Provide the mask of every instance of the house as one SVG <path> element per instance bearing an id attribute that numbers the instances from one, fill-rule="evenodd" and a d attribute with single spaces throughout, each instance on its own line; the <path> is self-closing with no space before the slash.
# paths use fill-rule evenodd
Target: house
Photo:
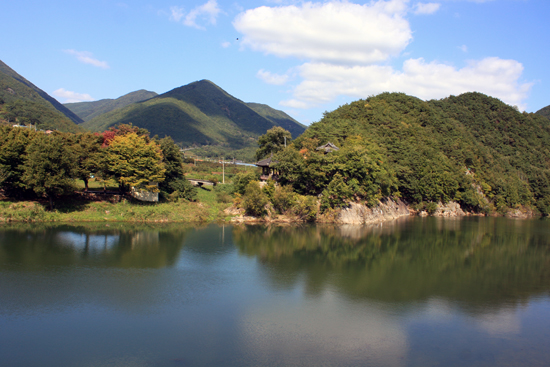
<path id="1" fill-rule="evenodd" d="M 277 178 L 277 173 L 273 166 L 274 165 L 278 163 L 277 161 L 273 160 L 273 154 L 271 154 L 271 156 L 255 163 L 255 165 L 262 168 L 262 173 L 260 177 L 261 181 L 265 181 L 271 178 L 276 180 Z"/>

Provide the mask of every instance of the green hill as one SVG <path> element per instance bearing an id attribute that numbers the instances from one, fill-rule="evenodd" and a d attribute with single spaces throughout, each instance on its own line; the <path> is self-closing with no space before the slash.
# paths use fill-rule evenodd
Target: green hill
<path id="1" fill-rule="evenodd" d="M 108 112 L 125 107 L 133 103 L 140 102 L 157 96 L 158 94 L 154 92 L 143 90 L 140 90 L 129 93 L 116 99 L 104 99 L 96 101 L 88 102 L 67 103 L 63 105 L 66 107 L 84 121 L 87 121 Z"/>
<path id="2" fill-rule="evenodd" d="M 82 130 L 75 124 L 83 121 L 80 118 L 53 98 L 20 75 L 0 60 L 0 106 L 1 118 L 7 121 L 12 121 L 17 117 L 17 122 L 24 123 L 36 123 L 43 128 L 57 129 L 62 131 L 77 132 Z"/>
<path id="3" fill-rule="evenodd" d="M 321 121 L 313 124 L 295 142 L 297 150 L 307 147 L 309 139 L 316 139 L 319 145 L 329 141 L 341 147 L 351 144 L 349 138 L 358 136 L 383 157 L 379 163 L 384 165 L 395 174 L 399 193 L 407 202 L 416 203 L 455 200 L 465 207 L 484 211 L 499 210 L 521 206 L 535 207 L 545 214 L 550 213 L 550 121 L 536 113 L 521 113 L 497 99 L 478 93 L 468 93 L 439 100 L 425 101 L 399 93 L 384 93 L 379 95 L 345 105 L 325 115 Z"/>
<path id="4" fill-rule="evenodd" d="M 235 157 L 251 158 L 257 146 L 257 138 L 275 125 L 282 125 L 296 137 L 306 128 L 282 112 L 270 108 L 253 105 L 254 108 L 232 96 L 210 81 L 202 80 L 175 89 L 142 102 L 132 104 L 120 109 L 114 110 L 94 118 L 82 124 L 84 128 L 94 131 L 103 131 L 112 126 L 124 123 L 130 123 L 150 131 L 151 135 L 170 136 L 180 145 L 186 147 L 196 145 L 209 147 L 208 153 L 216 155 L 230 151 L 241 151 L 243 155 L 236 154 Z"/>
<path id="5" fill-rule="evenodd" d="M 550 106 L 547 106 L 537 111 L 536 114 L 538 114 L 546 117 L 550 119 Z"/>

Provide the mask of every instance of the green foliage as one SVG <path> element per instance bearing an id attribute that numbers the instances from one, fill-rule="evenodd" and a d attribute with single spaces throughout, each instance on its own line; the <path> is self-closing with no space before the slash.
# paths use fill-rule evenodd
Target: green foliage
<path id="1" fill-rule="evenodd" d="M 267 196 L 270 201 L 272 201 L 276 190 L 275 182 L 272 180 L 268 180 L 262 189 Z"/>
<path id="2" fill-rule="evenodd" d="M 256 152 L 256 158 L 258 161 L 266 157 L 270 154 L 274 154 L 284 149 L 286 145 L 290 143 L 292 137 L 290 132 L 279 126 L 275 126 L 267 131 L 266 134 L 260 136 L 258 140 L 259 149 Z"/>
<path id="3" fill-rule="evenodd" d="M 343 205 L 352 198 L 353 194 L 353 189 L 345 182 L 344 178 L 340 173 L 336 173 L 325 190 L 324 189 L 322 193 L 321 206 L 321 210 L 325 210 L 329 208 L 334 208 L 339 207 Z"/>
<path id="4" fill-rule="evenodd" d="M 259 179 L 259 175 L 257 172 L 253 171 L 248 171 L 244 172 L 241 172 L 236 175 L 233 179 L 233 183 L 235 190 L 235 192 L 239 194 L 244 195 L 247 187 L 250 182 L 254 181 Z"/>
<path id="5" fill-rule="evenodd" d="M 77 115 L 84 121 L 88 121 L 95 117 L 99 116 L 105 113 L 118 109 L 123 108 L 131 104 L 143 101 L 157 96 L 157 93 L 144 90 L 139 90 L 127 94 L 116 99 L 104 99 L 96 101 L 88 102 L 67 103 L 63 105 L 66 107 Z"/>
<path id="6" fill-rule="evenodd" d="M 233 195 L 235 191 L 234 185 L 232 184 L 224 184 L 220 185 L 216 185 L 213 190 L 215 192 L 216 196 L 216 200 L 220 203 L 231 203 L 233 200 L 232 194 Z"/>
<path id="7" fill-rule="evenodd" d="M 218 149 L 213 155 L 226 154 L 230 151 L 255 148 L 258 137 L 277 124 L 270 119 L 265 117 L 258 113 L 241 101 L 231 96 L 210 81 L 202 80 L 173 90 L 145 101 L 129 105 L 123 108 L 116 109 L 96 117 L 82 124 L 82 126 L 92 131 L 103 131 L 112 126 L 131 122 L 135 125 L 149 130 L 152 134 L 160 137 L 171 136 L 178 145 L 186 147 L 196 145 L 207 146 Z M 291 125 L 298 134 L 304 131 L 304 127 L 296 123 L 289 117 L 285 125 L 288 130 Z"/>
<path id="8" fill-rule="evenodd" d="M 26 149 L 30 143 L 39 133 L 29 129 L 15 128 L 4 126 L 0 126 L 0 166 L 4 173 L 3 188 L 9 196 L 15 196 L 23 194 L 26 187 L 22 181 L 22 176 L 25 170 L 24 165 L 27 155 Z"/>
<path id="9" fill-rule="evenodd" d="M 85 189 L 88 190 L 88 183 L 91 176 L 101 174 L 103 167 L 103 152 L 101 148 L 102 142 L 102 137 L 91 133 L 83 133 L 68 138 L 65 144 L 70 145 L 76 163 L 75 172 L 75 176 L 83 181 L 85 186 Z"/>
<path id="10" fill-rule="evenodd" d="M 331 187 L 342 191 L 342 195 L 348 197 L 350 187 L 355 199 L 363 199 L 372 204 L 383 196 L 398 195 L 411 203 L 456 201 L 469 209 L 484 212 L 492 205 L 502 210 L 519 205 L 532 206 L 540 201 L 536 206 L 543 213 L 547 211 L 545 201 L 550 194 L 550 121 L 541 115 L 522 113 L 498 100 L 479 93 L 467 93 L 460 96 L 425 102 L 400 93 L 384 93 L 377 96 L 351 103 L 325 115 L 321 121 L 313 124 L 286 150 L 277 154 L 282 184 L 291 184 L 299 193 L 314 195 L 326 190 L 337 172 L 343 177 Z M 328 140 L 340 147 L 340 151 L 322 155 L 313 149 Z M 331 207 L 336 204 L 325 197 L 323 207 Z M 477 192 L 476 185 L 486 197 Z"/>
<path id="11" fill-rule="evenodd" d="M 72 132 L 79 132 L 83 130 L 75 124 L 82 122 L 81 119 L 53 98 L 20 75 L 0 60 L 0 99 L 4 102 L 0 104 L 1 105 L 5 103 L 4 107 L 11 106 L 15 108 L 17 116 L 21 116 L 22 120 L 31 117 L 37 118 L 45 128 L 54 128 L 61 131 Z M 2 118 L 2 112 L 0 108 L 0 118 Z"/>
<path id="12" fill-rule="evenodd" d="M 146 137 L 137 135 L 135 132 L 129 134 L 116 136 L 107 148 L 105 156 L 105 160 L 106 174 L 118 181 L 122 190 L 126 190 L 131 187 L 146 189 L 153 191 L 157 190 L 155 186 L 151 186 L 150 182 L 163 182 L 166 169 L 162 160 L 162 152 L 158 144 L 154 141 L 147 142 Z"/>
<path id="13" fill-rule="evenodd" d="M 62 135 L 56 134 L 37 134 L 26 149 L 27 156 L 24 165 L 24 172 L 21 179 L 26 188 L 32 189 L 36 194 L 49 198 L 51 207 L 53 204 L 53 198 L 58 195 L 62 195 L 70 192 L 74 190 L 74 182 L 73 177 L 76 170 L 76 164 L 74 154 L 66 144 L 64 144 Z"/>
<path id="14" fill-rule="evenodd" d="M 297 203 L 296 196 L 291 186 L 277 186 L 272 194 L 271 201 L 275 210 L 280 214 L 284 214 L 293 209 L 296 203 Z M 301 214 L 301 210 L 297 211 Z"/>
<path id="15" fill-rule="evenodd" d="M 260 187 L 260 186 L 258 181 L 250 181 L 247 185 L 244 194 L 242 198 L 242 205 L 245 210 L 247 214 L 254 216 L 261 217 L 267 214 L 266 205 L 270 202 L 267 196 Z"/>
<path id="16" fill-rule="evenodd" d="M 318 212 L 317 202 L 316 198 L 311 196 L 295 195 L 294 197 L 295 201 L 292 208 L 293 214 L 306 221 L 311 222 L 315 220 Z"/>

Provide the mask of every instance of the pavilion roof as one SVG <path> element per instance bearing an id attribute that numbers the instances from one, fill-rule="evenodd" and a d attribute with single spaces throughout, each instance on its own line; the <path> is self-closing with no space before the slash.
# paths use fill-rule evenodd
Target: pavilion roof
<path id="1" fill-rule="evenodd" d="M 334 151 L 338 151 L 339 149 L 337 146 L 330 142 L 327 142 L 327 143 L 316 148 L 316 150 L 323 150 L 327 153 Z"/>

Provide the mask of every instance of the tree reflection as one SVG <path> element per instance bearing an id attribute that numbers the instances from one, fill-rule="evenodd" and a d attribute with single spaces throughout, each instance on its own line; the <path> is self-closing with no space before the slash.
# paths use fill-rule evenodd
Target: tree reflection
<path id="1" fill-rule="evenodd" d="M 26 225 L 4 226 L 0 234 L 0 268 L 15 265 L 20 269 L 29 269 L 45 267 L 70 266 L 116 267 L 125 268 L 160 268 L 173 266 L 177 260 L 190 226 L 138 226 L 123 224 L 114 224 L 109 227 L 96 224 L 82 226 L 64 225 L 43 225 Z"/>
<path id="2" fill-rule="evenodd" d="M 308 294 L 316 295 L 331 287 L 353 297 L 363 297 L 394 303 L 417 301 L 440 297 L 459 302 L 465 308 L 486 307 L 526 301 L 530 296 L 550 291 L 550 239 L 547 221 L 538 220 L 520 221 L 501 218 L 466 218 L 462 219 L 415 218 L 376 226 L 304 226 L 300 227 L 245 225 L 233 229 L 234 240 L 241 254 L 256 257 L 265 265 L 263 269 L 272 285 L 278 288 L 291 288 L 303 279 Z"/>

